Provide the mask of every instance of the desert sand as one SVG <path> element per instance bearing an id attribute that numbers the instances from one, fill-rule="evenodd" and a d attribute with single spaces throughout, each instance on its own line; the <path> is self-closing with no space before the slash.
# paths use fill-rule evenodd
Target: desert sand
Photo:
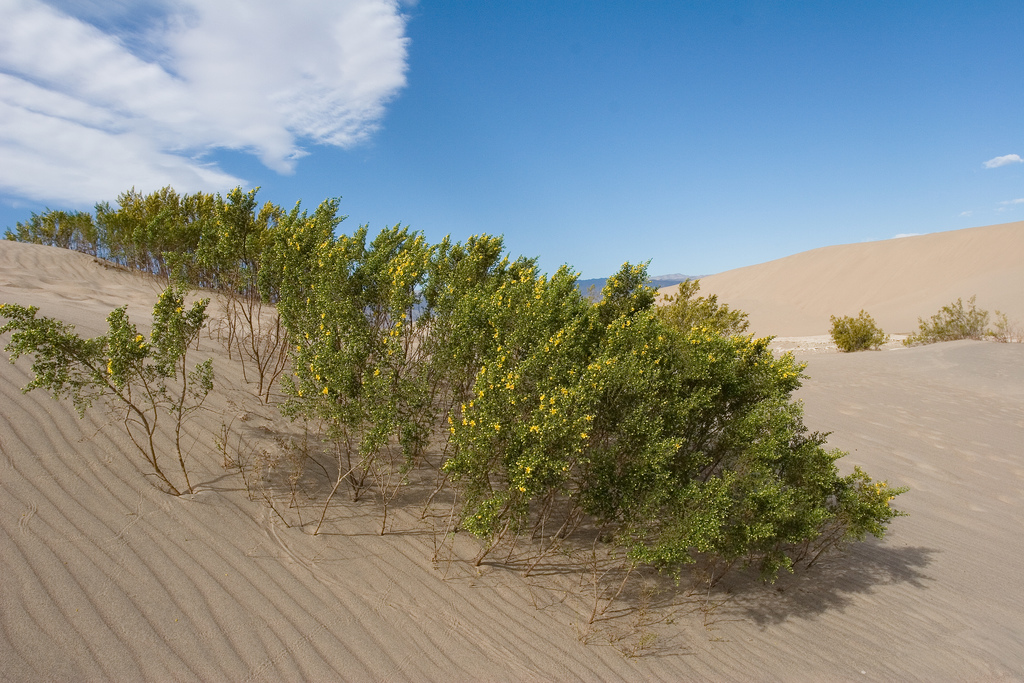
<path id="1" fill-rule="evenodd" d="M 701 278 L 701 294 L 717 294 L 720 300 L 749 313 L 752 332 L 762 335 L 789 336 L 826 335 L 830 328 L 830 316 L 855 316 L 864 308 L 886 332 L 903 335 L 918 329 L 918 318 L 928 319 L 942 306 L 961 298 L 965 303 L 973 295 L 979 308 L 1006 313 L 1011 318 L 1024 323 L 1024 222 L 1011 223 L 879 241 L 824 247 L 780 259 Z M 662 293 L 673 293 L 676 287 L 662 289 Z"/>
<path id="2" fill-rule="evenodd" d="M 1024 680 L 1024 412 L 1024 344 L 965 342 L 852 354 L 798 352 L 810 375 L 799 392 L 811 429 L 831 431 L 830 445 L 850 452 L 839 464 L 844 472 L 859 464 L 875 477 L 912 488 L 897 501 L 910 516 L 895 520 L 885 540 L 870 540 L 770 586 L 737 572 L 708 594 L 664 593 L 641 611 L 611 611 L 591 629 L 585 624 L 592 599 L 576 578 L 549 573 L 527 577 L 497 563 L 471 568 L 476 541 L 461 537 L 442 561 L 432 561 L 438 538 L 414 499 L 392 515 L 387 535 L 379 536 L 380 511 L 373 499 L 335 505 L 320 536 L 287 526 L 265 505 L 248 497 L 240 475 L 224 465 L 213 444 L 223 422 L 248 443 L 270 448 L 299 428 L 258 403 L 218 343 L 204 337 L 199 355 L 214 357 L 218 384 L 206 414 L 188 427 L 193 438 L 189 463 L 198 492 L 176 498 L 154 488 L 126 438 L 98 410 L 79 420 L 70 405 L 19 389 L 30 380 L 26 359 L 0 369 L 0 680 L 65 680 L 469 680 L 952 681 Z M 978 293 L 979 305 L 1022 313 L 1023 223 L 849 247 L 868 251 L 878 286 L 861 295 L 808 283 L 843 263 L 842 246 L 794 256 L 793 267 L 754 266 L 745 284 L 739 270 L 704 281 L 727 302 L 749 311 L 757 332 L 792 336 L 825 334 L 817 310 L 843 314 L 865 306 L 893 331 L 905 330 L 952 298 Z M 68 320 L 90 335 L 103 333 L 107 312 L 126 303 L 136 323 L 147 320 L 160 283 L 107 267 L 83 254 L 3 241 L 0 245 L 0 301 L 38 305 L 43 314 Z M 958 260 L 981 265 L 954 283 L 944 266 L 914 265 L 915 243 L 928 255 L 932 239 L 957 244 Z M 806 304 L 792 314 L 739 295 L 743 292 L 804 292 Z M 890 263 L 902 263 L 922 289 L 900 293 Z M 983 267 L 996 254 L 1001 267 Z"/>

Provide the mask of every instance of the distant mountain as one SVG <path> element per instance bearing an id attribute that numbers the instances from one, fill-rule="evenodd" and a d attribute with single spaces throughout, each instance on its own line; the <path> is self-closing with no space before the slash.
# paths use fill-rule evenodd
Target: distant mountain
<path id="1" fill-rule="evenodd" d="M 648 285 L 656 289 L 669 286 L 676 285 L 687 280 L 696 279 L 703 276 L 690 276 L 677 273 L 663 275 L 651 276 L 647 282 Z M 591 298 L 596 299 L 600 298 L 602 290 L 606 284 L 608 278 L 594 278 L 578 280 L 577 285 L 580 291 L 585 294 L 590 294 Z"/>

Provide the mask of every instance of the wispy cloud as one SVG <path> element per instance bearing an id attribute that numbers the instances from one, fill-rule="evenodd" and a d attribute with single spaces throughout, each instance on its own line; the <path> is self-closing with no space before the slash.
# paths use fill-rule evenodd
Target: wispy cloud
<path id="1" fill-rule="evenodd" d="M 896 239 L 915 236 L 919 236 L 921 234 L 919 233 L 901 233 L 894 235 L 892 239 Z"/>
<path id="2" fill-rule="evenodd" d="M 958 214 L 959 217 L 969 217 L 973 215 L 973 210 L 965 210 L 967 211 L 963 211 Z"/>
<path id="3" fill-rule="evenodd" d="M 1024 198 L 1019 198 L 1017 199 L 1009 200 L 1000 202 L 1001 205 L 1009 205 L 1024 204 Z"/>
<path id="4" fill-rule="evenodd" d="M 170 183 L 182 191 L 228 188 L 243 181 L 202 160 L 205 154 L 218 148 L 251 152 L 267 167 L 284 174 L 291 171 L 309 143 L 348 147 L 365 139 L 377 129 L 387 103 L 405 84 L 407 49 L 405 21 L 396 0 L 308 0 L 302 3 L 282 3 L 275 0 L 151 0 L 143 4 L 70 0 L 52 6 L 36 0 L 0 0 L 0 184 L 0 190 L 20 197 L 81 203 L 112 197 L 131 186 L 151 190 Z"/>
<path id="5" fill-rule="evenodd" d="M 1022 163 L 1024 160 L 1017 154 L 1007 154 L 1009 155 L 999 156 L 982 163 L 985 168 L 995 168 L 1015 163 Z"/>

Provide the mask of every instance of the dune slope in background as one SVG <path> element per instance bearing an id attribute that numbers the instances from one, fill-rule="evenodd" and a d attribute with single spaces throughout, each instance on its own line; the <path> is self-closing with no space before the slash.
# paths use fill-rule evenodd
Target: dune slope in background
<path id="1" fill-rule="evenodd" d="M 749 313 L 752 331 L 759 335 L 791 336 L 828 334 L 831 316 L 857 315 L 864 308 L 887 333 L 908 333 L 917 329 L 919 317 L 928 320 L 941 306 L 976 295 L 978 306 L 993 313 L 997 309 L 1024 325 L 1024 222 L 1011 223 L 872 242 L 825 247 L 764 263 L 701 278 L 701 294 L 717 294 L 720 301 Z M 662 289 L 662 293 L 675 293 L 676 287 Z"/>
<path id="2" fill-rule="evenodd" d="M 1024 345 L 963 342 L 891 352 L 814 356 L 808 369 L 811 378 L 800 391 L 810 428 L 835 430 L 830 443 L 851 451 L 840 467 L 864 466 L 872 476 L 913 487 L 899 502 L 911 517 L 897 519 L 887 539 L 862 544 L 767 586 L 736 573 L 710 594 L 685 595 L 584 628 L 592 600 L 575 575 L 565 579 L 554 571 L 529 578 L 494 564 L 475 570 L 465 561 L 431 563 L 436 537 L 413 492 L 382 538 L 379 506 L 371 500 L 332 506 L 325 533 L 315 537 L 284 525 L 265 505 L 248 499 L 239 474 L 223 467 L 213 442 L 224 421 L 251 445 L 272 450 L 299 429 L 258 404 L 218 345 L 204 337 L 198 357 L 214 357 L 218 382 L 207 413 L 188 429 L 195 442 L 189 460 L 198 493 L 175 498 L 155 490 L 116 425 L 105 425 L 102 412 L 78 420 L 70 406 L 37 391 L 22 396 L 29 363 L 0 363 L 0 680 L 66 680 L 831 680 L 983 680 L 1024 678 L 1024 549 L 1019 531 L 1024 525 Z M 40 305 L 44 314 L 68 319 L 89 335 L 103 333 L 106 313 L 125 302 L 136 323 L 147 320 L 160 285 L 151 279 L 106 268 L 80 253 L 0 241 L 0 301 Z M 645 657 L 627 657 L 639 634 L 652 634 Z M 454 550 L 460 558 L 472 558 L 476 542 L 460 537 Z"/>

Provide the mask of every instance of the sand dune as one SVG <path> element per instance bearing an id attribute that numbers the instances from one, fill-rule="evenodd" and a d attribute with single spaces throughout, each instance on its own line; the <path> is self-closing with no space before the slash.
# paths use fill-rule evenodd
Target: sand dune
<path id="1" fill-rule="evenodd" d="M 916 330 L 918 317 L 927 319 L 949 302 L 977 295 L 977 305 L 992 312 L 998 309 L 1024 324 L 1024 222 L 1012 223 L 880 241 L 825 247 L 768 262 L 702 278 L 701 293 L 718 295 L 720 300 L 749 313 L 752 331 L 760 335 L 790 336 L 827 334 L 831 316 L 855 315 L 864 308 L 887 333 L 907 333 Z"/>
<path id="2" fill-rule="evenodd" d="M 710 594 L 661 593 L 646 611 L 615 612 L 589 631 L 584 624 L 593 599 L 577 577 L 550 571 L 532 578 L 498 565 L 470 568 L 475 541 L 463 539 L 435 562 L 435 519 L 420 520 L 421 502 L 413 492 L 380 537 L 380 510 L 373 500 L 333 505 L 324 533 L 316 537 L 289 527 L 262 502 L 250 500 L 238 472 L 224 466 L 212 443 L 224 422 L 245 443 L 272 451 L 301 429 L 260 404 L 216 343 L 204 338 L 199 354 L 215 358 L 218 385 L 208 413 L 190 427 L 194 442 L 189 459 L 198 493 L 174 499 L 153 487 L 121 433 L 97 412 L 80 421 L 71 408 L 37 391 L 23 395 L 28 363 L 0 366 L 0 680 L 89 680 L 767 680 L 1024 680 L 1024 589 L 1019 570 L 1024 554 L 1019 532 L 1024 520 L 1024 345 L 965 342 L 878 353 L 813 355 L 802 391 L 811 428 L 834 431 L 831 444 L 851 451 L 842 469 L 860 464 L 877 477 L 913 487 L 900 501 L 911 516 L 897 520 L 886 540 L 867 542 L 772 586 L 738 573 Z M 136 321 L 147 318 L 160 283 L 105 267 L 85 255 L 0 241 L 0 300 L 39 305 L 45 314 L 69 319 L 88 335 L 101 333 L 108 310 L 127 302 Z M 656 636 L 643 657 L 626 656 L 644 633 Z"/>

